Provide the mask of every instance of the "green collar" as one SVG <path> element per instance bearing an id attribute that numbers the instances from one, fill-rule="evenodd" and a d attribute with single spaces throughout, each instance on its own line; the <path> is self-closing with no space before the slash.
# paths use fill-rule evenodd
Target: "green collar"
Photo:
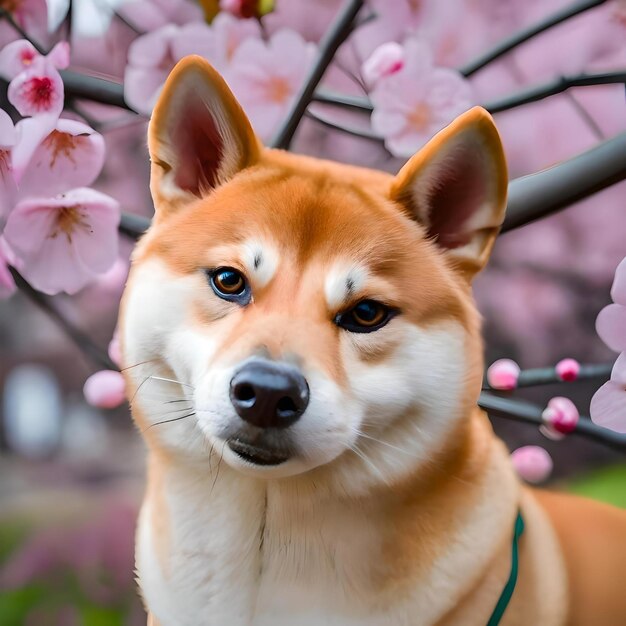
<path id="1" fill-rule="evenodd" d="M 517 581 L 518 574 L 519 548 L 519 539 L 524 530 L 524 522 L 520 511 L 518 511 L 517 517 L 515 522 L 513 539 L 512 544 L 512 557 L 510 574 L 487 625 L 488 626 L 497 626 L 506 610 L 513 594 Z"/>

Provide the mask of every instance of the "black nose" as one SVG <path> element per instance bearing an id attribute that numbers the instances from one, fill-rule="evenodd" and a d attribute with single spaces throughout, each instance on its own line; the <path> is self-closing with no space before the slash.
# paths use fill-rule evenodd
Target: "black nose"
<path id="1" fill-rule="evenodd" d="M 255 426 L 263 428 L 285 428 L 291 425 L 304 413 L 309 401 L 309 389 L 306 380 L 296 368 L 286 364 L 259 359 L 248 362 L 238 370 L 231 381 L 230 396 L 234 408 L 242 419 Z"/>

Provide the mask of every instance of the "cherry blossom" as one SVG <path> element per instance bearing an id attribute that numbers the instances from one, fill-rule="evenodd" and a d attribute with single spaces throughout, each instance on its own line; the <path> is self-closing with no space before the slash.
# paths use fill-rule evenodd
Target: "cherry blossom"
<path id="1" fill-rule="evenodd" d="M 576 360 L 569 357 L 558 362 L 555 367 L 555 372 L 561 380 L 570 382 L 576 380 L 580 372 L 580 363 Z"/>
<path id="2" fill-rule="evenodd" d="M 0 50 L 0 76 L 10 81 L 21 72 L 29 69 L 36 60 L 44 57 L 36 49 L 31 42 L 21 39 L 10 43 Z M 58 42 L 46 57 L 56 69 L 64 69 L 68 67 L 70 58 L 70 51 L 69 44 L 65 41 Z"/>
<path id="3" fill-rule="evenodd" d="M 206 58 L 221 72 L 225 72 L 238 46 L 247 39 L 260 37 L 260 25 L 254 20 L 239 20 L 228 14 L 219 14 L 210 26 L 200 22 L 193 22 L 181 27 L 170 24 L 136 39 L 129 48 L 128 65 L 125 72 L 124 95 L 128 104 L 138 112 L 149 116 L 167 76 L 177 62 L 183 57 L 190 54 L 197 54 Z"/>
<path id="4" fill-rule="evenodd" d="M 626 352 L 620 354 L 613 367 L 610 380 L 598 389 L 591 400 L 590 411 L 591 418 L 598 425 L 626 434 Z"/>
<path id="5" fill-rule="evenodd" d="M 17 191 L 16 183 L 14 178 L 11 154 L 14 146 L 17 140 L 17 133 L 10 117 L 4 110 L 0 109 L 0 221 L 7 214 L 12 207 Z"/>
<path id="6" fill-rule="evenodd" d="M 570 433 L 575 429 L 579 419 L 579 413 L 573 402 L 568 398 L 559 396 L 550 399 L 546 408 L 541 415 L 546 428 L 542 431 L 551 438 L 556 439 Z"/>
<path id="7" fill-rule="evenodd" d="M 365 62 L 362 67 L 362 71 L 363 77 L 368 84 L 373 86 L 381 78 L 392 75 L 403 68 L 405 63 L 405 52 L 403 47 L 396 42 L 388 42 L 376 48 L 369 58 Z"/>
<path id="8" fill-rule="evenodd" d="M 84 396 L 88 403 L 95 407 L 109 409 L 115 408 L 124 402 L 125 398 L 125 382 L 123 377 L 119 372 L 112 370 L 102 370 L 95 373 L 88 378 L 85 383 L 83 389 Z"/>
<path id="9" fill-rule="evenodd" d="M 455 70 L 433 66 L 431 50 L 424 43 L 416 40 L 410 40 L 405 44 L 406 64 L 402 69 L 389 76 L 380 79 L 370 95 L 374 108 L 371 119 L 373 129 L 384 137 L 386 146 L 394 156 L 409 157 L 435 134 L 462 112 L 471 107 L 474 101 L 469 83 Z"/>
<path id="10" fill-rule="evenodd" d="M 9 245 L 21 260 L 21 272 L 34 287 L 48 294 L 54 294 L 63 291 L 70 294 L 76 293 L 99 274 L 104 272 L 112 266 L 117 256 L 118 242 L 117 228 L 120 216 L 118 203 L 108 196 L 89 188 L 78 188 L 51 198 L 34 198 L 20 201 L 11 213 L 5 228 L 4 235 Z"/>
<path id="11" fill-rule="evenodd" d="M 512 452 L 511 457 L 512 463 L 518 474 L 523 480 L 534 484 L 544 482 L 551 474 L 553 467 L 553 462 L 548 452 L 543 447 L 530 445 L 521 447 Z"/>
<path id="12" fill-rule="evenodd" d="M 2 4 L 2 8 L 9 12 L 20 27 L 24 30 L 40 40 L 46 37 L 48 32 L 47 25 L 48 8 L 46 0 L 11 0 Z"/>
<path id="13" fill-rule="evenodd" d="M 259 136 L 265 140 L 269 139 L 293 102 L 311 64 L 315 54 L 315 44 L 307 43 L 296 31 L 282 30 L 274 34 L 268 42 L 257 39 L 247 39 L 239 47 L 233 56 L 231 67 L 227 77 L 235 94 L 243 106 Z"/>
<path id="14" fill-rule="evenodd" d="M 11 81 L 8 91 L 9 100 L 22 116 L 32 116 L 40 114 L 49 114 L 58 117 L 63 108 L 64 96 L 64 88 L 62 80 L 52 61 L 44 57 L 35 58 L 27 69 L 21 72 Z"/>
<path id="15" fill-rule="evenodd" d="M 614 302 L 603 309 L 599 314 L 596 321 L 596 328 L 600 337 L 609 348 L 617 352 L 622 352 L 626 351 L 626 259 L 624 259 L 617 268 L 613 285 L 611 292 Z"/>
<path id="16" fill-rule="evenodd" d="M 514 361 L 510 359 L 499 359 L 490 366 L 487 371 L 487 381 L 492 388 L 502 390 L 511 390 L 517 387 L 520 370 L 519 365 Z"/>
<path id="17" fill-rule="evenodd" d="M 16 286 L 13 278 L 9 270 L 9 265 L 15 267 L 19 267 L 19 262 L 9 247 L 4 238 L 0 236 L 0 299 L 5 299 L 10 297 L 16 290 Z"/>
<path id="18" fill-rule="evenodd" d="M 15 150 L 13 165 L 23 191 L 21 195 L 54 195 L 70 188 L 92 185 L 102 168 L 105 156 L 104 138 L 87 125 L 78 121 L 66 119 L 59 119 L 55 127 L 35 149 L 32 155 L 28 154 L 33 145 L 29 143 L 29 150 Z M 18 145 L 29 140 L 28 133 L 19 131 L 28 120 L 22 120 L 16 127 L 21 136 Z"/>
<path id="19" fill-rule="evenodd" d="M 128 0 L 118 7 L 118 12 L 125 20 L 143 31 L 151 32 L 167 24 L 183 25 L 192 22 L 202 21 L 204 17 L 200 5 L 192 0 Z"/>

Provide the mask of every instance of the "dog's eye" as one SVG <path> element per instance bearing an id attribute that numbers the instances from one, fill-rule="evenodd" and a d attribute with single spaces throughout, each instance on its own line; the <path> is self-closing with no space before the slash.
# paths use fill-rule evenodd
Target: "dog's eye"
<path id="1" fill-rule="evenodd" d="M 373 300 L 362 300 L 351 309 L 337 316 L 334 322 L 339 326 L 351 332 L 372 332 L 384 327 L 393 315 L 394 311 L 388 307 L 380 303 Z"/>
<path id="2" fill-rule="evenodd" d="M 250 299 L 250 290 L 247 282 L 243 275 L 235 269 L 228 267 L 222 267 L 215 270 L 209 271 L 209 278 L 212 289 L 216 294 L 223 299 L 236 302 L 243 305 L 247 304 Z"/>

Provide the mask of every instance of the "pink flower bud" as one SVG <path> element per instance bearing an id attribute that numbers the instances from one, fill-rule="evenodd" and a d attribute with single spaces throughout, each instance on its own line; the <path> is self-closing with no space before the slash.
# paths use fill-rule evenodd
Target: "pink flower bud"
<path id="1" fill-rule="evenodd" d="M 85 383 L 83 389 L 84 396 L 88 403 L 95 407 L 109 409 L 119 406 L 125 399 L 125 382 L 123 377 L 119 372 L 111 370 L 102 370 L 95 373 L 88 378 Z"/>
<path id="2" fill-rule="evenodd" d="M 63 108 L 64 98 L 64 88 L 62 80 L 57 70 L 51 62 L 42 56 L 35 59 L 27 69 L 21 72 L 10 82 L 8 90 L 8 99 L 22 116 L 32 116 L 42 114 L 50 114 L 58 118 Z"/>
<path id="3" fill-rule="evenodd" d="M 511 460 L 520 478 L 530 483 L 540 483 L 546 480 L 551 474 L 553 467 L 553 462 L 548 452 L 540 446 L 528 445 L 516 449 L 511 455 Z"/>
<path id="4" fill-rule="evenodd" d="M 575 359 L 567 358 L 558 362 L 555 367 L 556 374 L 561 380 L 570 382 L 576 380 L 580 372 L 580 364 Z"/>
<path id="5" fill-rule="evenodd" d="M 382 78 L 393 74 L 403 68 L 405 63 L 405 55 L 404 50 L 401 45 L 395 42 L 389 42 L 378 46 L 362 66 L 363 77 L 368 84 L 372 85 Z"/>
<path id="6" fill-rule="evenodd" d="M 119 367 L 121 367 L 122 357 L 120 342 L 118 333 L 117 328 L 109 344 L 108 349 L 108 355 L 111 360 Z"/>
<path id="7" fill-rule="evenodd" d="M 492 388 L 502 390 L 511 390 L 516 388 L 520 372 L 520 367 L 516 362 L 510 359 L 499 359 L 493 363 L 488 369 L 487 374 L 487 381 Z"/>
<path id="8" fill-rule="evenodd" d="M 543 411 L 542 416 L 545 425 L 562 435 L 569 434 L 575 429 L 579 419 L 579 413 L 575 405 L 570 399 L 563 397 L 554 397 L 548 403 L 547 408 Z"/>

